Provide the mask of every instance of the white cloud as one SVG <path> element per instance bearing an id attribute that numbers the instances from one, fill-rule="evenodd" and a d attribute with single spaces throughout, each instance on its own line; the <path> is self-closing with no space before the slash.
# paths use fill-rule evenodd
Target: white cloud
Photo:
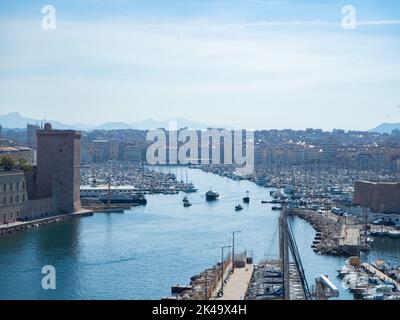
<path id="1" fill-rule="evenodd" d="M 400 20 L 371 20 L 369 21 L 363 21 L 358 23 L 358 25 L 363 26 L 363 25 L 367 26 L 372 25 L 378 26 L 381 25 L 396 25 L 400 24 Z"/>

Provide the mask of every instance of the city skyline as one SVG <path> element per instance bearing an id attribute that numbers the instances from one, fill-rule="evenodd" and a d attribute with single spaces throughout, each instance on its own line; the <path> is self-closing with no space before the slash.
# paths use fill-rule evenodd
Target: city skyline
<path id="1" fill-rule="evenodd" d="M 113 7 L 104 1 L 91 1 L 87 3 L 54 1 L 50 4 L 56 8 L 56 30 L 43 30 L 41 24 L 43 3 L 35 1 L 14 3 L 1 2 L 0 39 L 2 43 L 0 53 L 0 107 L 2 115 L 16 110 L 27 117 L 54 119 L 67 123 L 86 123 L 91 125 L 109 122 L 138 122 L 145 119 L 163 120 L 180 117 L 214 126 L 222 125 L 251 129 L 269 128 L 280 129 L 288 128 L 301 129 L 307 128 L 369 130 L 385 122 L 400 123 L 400 100 L 398 89 L 400 85 L 399 42 L 400 22 L 399 5 L 394 1 L 387 1 L 381 6 L 373 1 L 352 1 L 357 13 L 357 23 L 355 31 L 342 29 L 342 8 L 350 3 L 342 2 L 304 1 L 293 3 L 293 1 L 196 1 L 150 2 L 120 1 Z"/>

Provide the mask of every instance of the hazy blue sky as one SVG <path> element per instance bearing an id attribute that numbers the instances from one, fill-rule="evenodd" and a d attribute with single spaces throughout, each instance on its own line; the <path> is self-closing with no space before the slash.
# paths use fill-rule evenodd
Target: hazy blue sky
<path id="1" fill-rule="evenodd" d="M 100 123 L 108 121 L 136 122 L 148 118 L 163 120 L 174 117 L 182 117 L 211 124 L 223 124 L 247 128 L 296 128 L 315 127 L 327 129 L 337 128 L 369 129 L 383 122 L 400 122 L 400 1 L 252 0 L 177 0 L 108 1 L 102 0 L 20 1 L 0 1 L 0 114 L 17 111 L 29 117 L 55 119 L 70 123 Z M 56 7 L 57 30 L 43 30 L 41 26 L 42 15 L 41 10 L 46 3 Z M 354 5 L 357 15 L 357 26 L 355 30 L 344 30 L 341 25 L 343 5 Z"/>

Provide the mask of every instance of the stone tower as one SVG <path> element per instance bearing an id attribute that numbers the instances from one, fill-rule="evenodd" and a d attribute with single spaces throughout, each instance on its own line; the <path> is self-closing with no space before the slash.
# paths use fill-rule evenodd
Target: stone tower
<path id="1" fill-rule="evenodd" d="M 81 133 L 71 130 L 53 130 L 50 124 L 45 124 L 44 129 L 37 131 L 37 161 L 36 190 L 38 198 L 45 198 L 54 197 L 57 205 L 58 213 L 73 213 L 81 210 L 80 197 L 80 143 Z"/>

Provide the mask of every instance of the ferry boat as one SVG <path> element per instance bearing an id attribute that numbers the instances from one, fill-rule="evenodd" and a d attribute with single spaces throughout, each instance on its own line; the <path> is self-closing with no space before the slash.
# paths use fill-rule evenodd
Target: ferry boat
<path id="1" fill-rule="evenodd" d="M 84 186 L 80 186 L 80 197 L 83 198 L 89 197 L 90 198 L 98 198 L 101 194 L 110 192 L 112 195 L 115 194 L 131 194 L 137 192 L 137 191 L 134 186 L 127 185 L 123 186 L 118 186 L 98 185 L 88 185 Z"/>
<path id="2" fill-rule="evenodd" d="M 114 193 L 102 193 L 98 198 L 102 203 L 106 204 L 110 202 L 112 204 L 129 204 L 146 205 L 147 201 L 143 194 L 136 194 Z"/>
<path id="3" fill-rule="evenodd" d="M 214 201 L 218 199 L 219 198 L 219 194 L 216 192 L 212 191 L 212 189 L 210 189 L 210 190 L 206 192 L 205 197 L 206 197 L 206 201 Z"/>

